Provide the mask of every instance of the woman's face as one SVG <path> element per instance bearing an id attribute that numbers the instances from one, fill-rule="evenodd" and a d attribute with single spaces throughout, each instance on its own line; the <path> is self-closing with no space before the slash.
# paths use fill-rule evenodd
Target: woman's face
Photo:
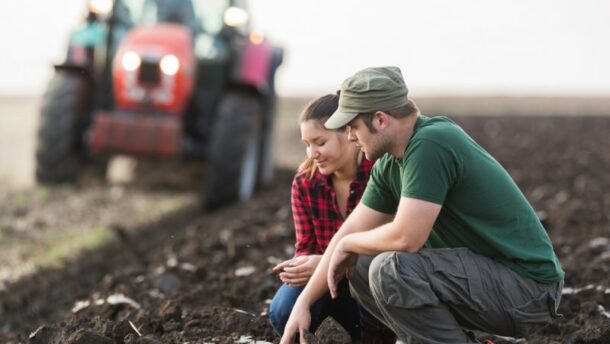
<path id="1" fill-rule="evenodd" d="M 330 175 L 342 168 L 353 159 L 354 154 L 348 153 L 350 143 L 347 140 L 347 134 L 324 128 L 320 122 L 315 120 L 307 120 L 300 124 L 302 140 L 306 147 L 308 157 L 312 158 L 320 171 L 324 175 Z"/>

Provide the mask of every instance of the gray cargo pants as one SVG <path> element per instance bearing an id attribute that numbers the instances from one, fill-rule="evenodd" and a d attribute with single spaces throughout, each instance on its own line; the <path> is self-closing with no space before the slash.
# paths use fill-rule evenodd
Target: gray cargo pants
<path id="1" fill-rule="evenodd" d="M 355 270 L 350 279 L 351 293 L 365 309 L 392 329 L 404 343 L 469 343 L 473 341 L 464 334 L 463 328 L 512 337 L 522 337 L 548 323 L 558 316 L 557 311 L 561 296 L 563 281 L 552 284 L 541 284 L 520 275 L 503 265 L 489 258 L 475 254 L 466 248 L 450 249 L 423 249 L 416 253 L 387 252 L 374 257 L 360 256 Z"/>

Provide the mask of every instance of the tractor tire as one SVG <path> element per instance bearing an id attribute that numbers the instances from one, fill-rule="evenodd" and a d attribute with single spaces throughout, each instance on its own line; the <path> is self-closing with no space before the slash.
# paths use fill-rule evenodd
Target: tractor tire
<path id="1" fill-rule="evenodd" d="M 207 178 L 203 196 L 204 208 L 213 209 L 238 200 L 245 200 L 251 197 L 256 187 L 260 162 L 262 133 L 263 108 L 259 98 L 254 95 L 246 93 L 228 93 L 220 102 L 211 135 Z"/>
<path id="2" fill-rule="evenodd" d="M 275 134 L 274 136 L 275 119 L 273 114 L 265 118 L 263 130 L 262 129 L 263 135 L 261 141 L 261 155 L 258 176 L 258 181 L 257 185 L 264 187 L 270 186 L 273 182 L 275 178 L 274 145 Z"/>
<path id="3" fill-rule="evenodd" d="M 51 81 L 48 89 L 44 96 L 42 104 L 40 122 L 37 134 L 36 163 L 35 175 L 38 182 L 44 184 L 58 184 L 75 182 L 78 176 L 81 163 L 81 145 L 83 117 L 89 108 L 91 92 L 88 80 L 73 72 L 58 72 Z"/>

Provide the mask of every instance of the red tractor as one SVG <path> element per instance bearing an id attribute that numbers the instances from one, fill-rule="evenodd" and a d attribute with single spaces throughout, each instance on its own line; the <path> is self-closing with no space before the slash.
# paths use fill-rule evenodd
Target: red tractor
<path id="1" fill-rule="evenodd" d="M 201 159 L 207 161 L 206 179 L 203 184 L 204 206 L 212 208 L 237 200 L 249 198 L 257 185 L 268 183 L 273 179 L 273 138 L 275 93 L 274 78 L 283 56 L 282 50 L 269 44 L 262 35 L 248 30 L 248 13 L 240 0 L 89 0 L 87 21 L 71 35 L 66 61 L 55 67 L 55 74 L 43 99 L 36 157 L 36 176 L 39 183 L 52 184 L 74 182 L 83 166 L 92 161 L 105 161 L 115 154 L 125 154 L 137 157 Z"/>

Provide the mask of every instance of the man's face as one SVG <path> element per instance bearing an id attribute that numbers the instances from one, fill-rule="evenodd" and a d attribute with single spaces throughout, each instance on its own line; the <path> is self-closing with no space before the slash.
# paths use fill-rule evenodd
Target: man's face
<path id="1" fill-rule="evenodd" d="M 385 153 L 387 148 L 382 135 L 378 129 L 376 133 L 372 133 L 366 124 L 360 117 L 356 117 L 355 119 L 348 123 L 347 127 L 348 131 L 348 139 L 357 144 L 368 160 L 374 160 L 380 157 Z"/>

